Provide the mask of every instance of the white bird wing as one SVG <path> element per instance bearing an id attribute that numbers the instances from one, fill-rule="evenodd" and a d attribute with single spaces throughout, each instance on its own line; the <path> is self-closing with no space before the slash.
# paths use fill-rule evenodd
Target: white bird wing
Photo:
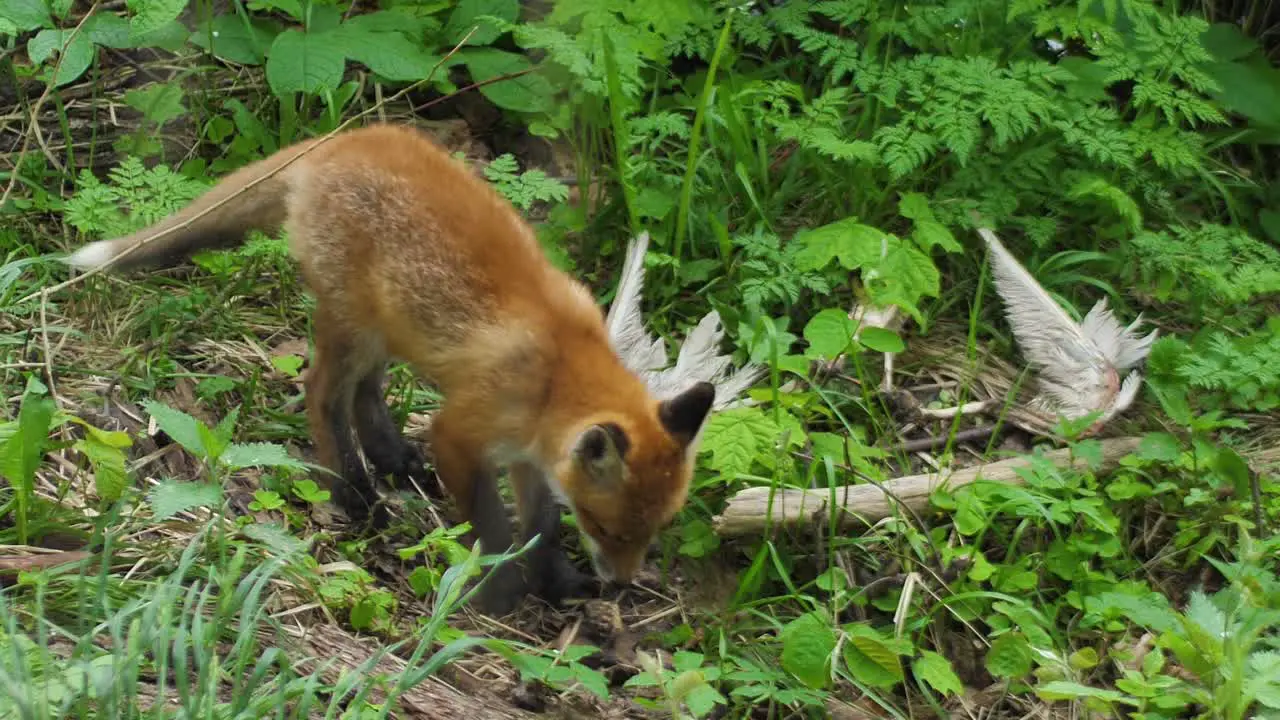
<path id="1" fill-rule="evenodd" d="M 650 237 L 646 231 L 633 239 L 628 247 L 615 298 L 606 316 L 606 326 L 610 340 L 626 367 L 641 376 L 654 394 L 660 397 L 671 397 L 695 382 L 708 381 L 716 385 L 715 409 L 724 409 L 740 402 L 747 389 L 764 374 L 767 368 L 752 363 L 731 373 L 731 356 L 719 353 L 719 345 L 723 337 L 720 315 L 714 310 L 702 318 L 681 344 L 675 364 L 670 365 L 664 340 L 650 335 L 646 329 L 641 312 L 641 303 L 644 274 L 644 259 Z"/>
<path id="2" fill-rule="evenodd" d="M 1130 405 L 1139 388 L 1141 376 L 1135 373 L 1125 378 L 1123 385 L 1118 382 L 1119 372 L 1134 366 L 1146 356 L 1156 332 L 1139 339 L 1134 332 L 1141 319 L 1122 329 L 1106 306 L 1105 299 L 1096 304 L 1081 324 L 1077 324 L 1003 245 L 992 231 L 980 227 L 978 231 L 988 245 L 996 289 L 1004 304 L 1006 317 L 1026 359 L 1036 368 L 1042 396 L 1036 404 L 1074 418 L 1098 411 L 1105 411 L 1107 419 Z"/>

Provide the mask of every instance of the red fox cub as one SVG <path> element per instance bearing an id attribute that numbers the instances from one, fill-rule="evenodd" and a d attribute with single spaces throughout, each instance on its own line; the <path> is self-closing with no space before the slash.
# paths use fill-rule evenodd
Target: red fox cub
<path id="1" fill-rule="evenodd" d="M 598 577 L 607 582 L 630 583 L 656 533 L 685 503 L 698 438 L 714 401 L 714 385 L 702 382 L 660 401 L 620 362 L 606 333 L 603 314 L 587 288 L 549 264 L 532 230 L 509 203 L 426 136 L 409 128 L 379 125 L 295 144 L 231 174 L 187 208 L 135 235 L 89 244 L 68 257 L 68 264 L 84 269 L 107 265 L 124 270 L 174 263 L 197 251 L 240 244 L 249 230 L 286 230 L 292 253 L 315 300 L 313 364 L 306 381 L 306 404 L 311 434 L 321 462 L 340 476 L 333 496 L 353 518 L 386 517 L 351 433 L 378 474 L 402 479 L 420 469 L 421 461 L 395 429 L 382 395 L 382 376 L 389 357 L 402 359 L 439 388 L 447 399 L 431 425 L 437 475 L 488 553 L 503 552 L 512 545 L 512 532 L 496 487 L 496 471 L 506 465 L 515 487 L 523 540 L 542 535 L 527 557 L 526 574 L 509 562 L 484 584 L 479 603 L 486 612 L 505 614 L 530 592 L 554 603 L 584 590 L 592 581 L 572 567 L 558 541 L 559 497 L 575 514 Z M 129 252 L 137 240 L 168 229 L 173 231 Z"/>

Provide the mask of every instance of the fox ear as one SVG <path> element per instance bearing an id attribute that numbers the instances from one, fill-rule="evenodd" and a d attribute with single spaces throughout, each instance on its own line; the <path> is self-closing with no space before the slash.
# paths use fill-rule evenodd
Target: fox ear
<path id="1" fill-rule="evenodd" d="M 696 438 L 708 415 L 715 399 L 715 386 L 709 382 L 699 382 L 675 397 L 664 401 L 659 406 L 659 418 L 663 426 L 677 441 L 686 446 L 690 445 Z"/>
<path id="2" fill-rule="evenodd" d="M 597 482 L 609 483 L 621 480 L 625 455 L 630 447 L 630 441 L 623 429 L 615 423 L 604 423 L 591 426 L 581 433 L 575 441 L 572 452 L 573 459 L 587 475 Z"/>

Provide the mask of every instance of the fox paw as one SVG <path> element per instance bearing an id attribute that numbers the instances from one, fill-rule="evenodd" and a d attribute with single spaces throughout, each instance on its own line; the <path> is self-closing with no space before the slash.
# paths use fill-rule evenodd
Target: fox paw
<path id="1" fill-rule="evenodd" d="M 569 562 L 562 554 L 554 561 L 534 573 L 532 593 L 554 607 L 558 607 L 567 599 L 589 597 L 598 593 L 601 585 L 594 575 L 581 572 Z"/>
<path id="2" fill-rule="evenodd" d="M 418 449 L 407 441 L 401 439 L 396 448 L 384 454 L 373 462 L 380 476 L 391 478 L 394 486 L 401 488 L 410 486 L 411 479 L 418 481 L 424 492 L 434 499 L 439 499 L 443 497 L 440 483 L 435 473 L 427 469 L 424 457 Z"/>
<path id="3" fill-rule="evenodd" d="M 490 577 L 486 578 L 475 598 L 476 607 L 483 613 L 492 617 L 500 617 L 510 614 L 519 605 L 526 595 L 528 587 L 518 567 L 508 564 L 496 567 Z"/>

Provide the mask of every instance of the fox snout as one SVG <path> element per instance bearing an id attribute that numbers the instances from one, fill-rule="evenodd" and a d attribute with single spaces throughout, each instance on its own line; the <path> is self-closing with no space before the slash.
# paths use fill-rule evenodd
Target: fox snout
<path id="1" fill-rule="evenodd" d="M 595 539 L 584 533 L 582 537 L 594 571 L 598 578 L 606 583 L 617 585 L 631 585 L 636 573 L 642 565 L 645 557 L 644 547 L 638 552 L 628 549 L 611 549 L 607 551 Z"/>

